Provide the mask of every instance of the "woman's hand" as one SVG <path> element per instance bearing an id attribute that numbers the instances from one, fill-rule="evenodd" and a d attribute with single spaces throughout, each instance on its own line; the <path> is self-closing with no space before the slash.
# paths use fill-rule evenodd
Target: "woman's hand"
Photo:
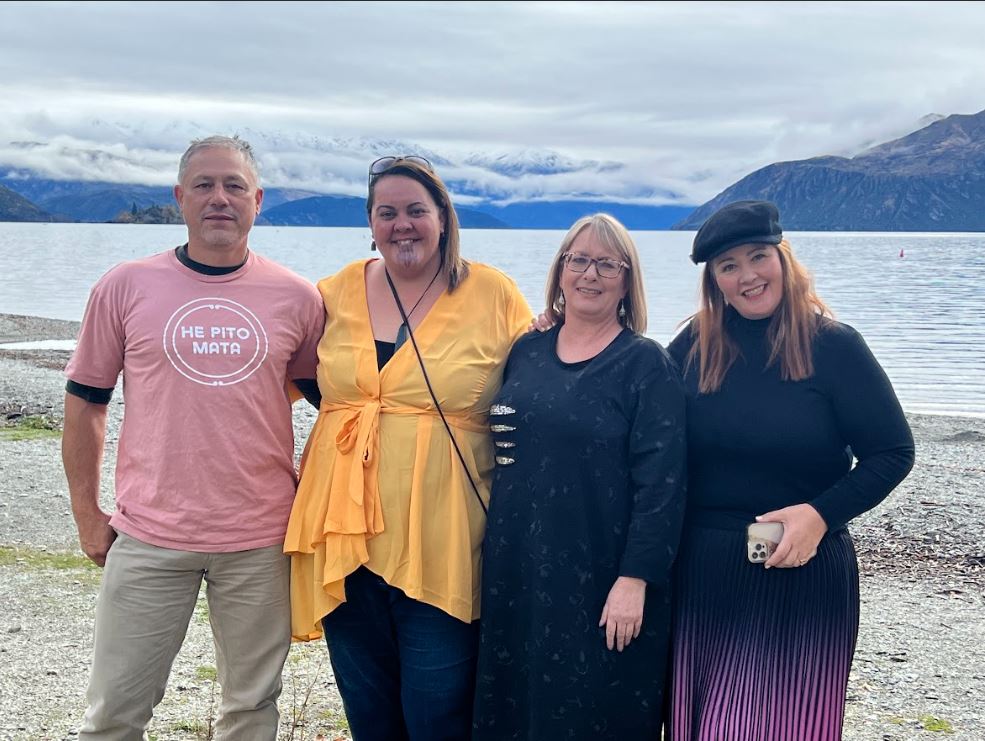
<path id="1" fill-rule="evenodd" d="M 643 614 L 646 584 L 645 580 L 632 577 L 619 576 L 616 580 L 609 593 L 602 611 L 599 627 L 605 627 L 607 648 L 611 651 L 614 647 L 621 652 L 635 638 L 639 636 Z"/>
<path id="2" fill-rule="evenodd" d="M 827 524 L 814 507 L 807 503 L 803 503 L 767 513 L 757 517 L 757 522 L 781 522 L 784 527 L 784 534 L 774 553 L 765 563 L 765 567 L 793 568 L 805 565 L 808 561 L 816 555 L 818 545 L 827 530 Z"/>
<path id="3" fill-rule="evenodd" d="M 549 330 L 554 326 L 554 322 L 550 321 L 545 313 L 542 313 L 532 320 L 530 325 L 527 331 L 532 331 L 545 332 Z"/>

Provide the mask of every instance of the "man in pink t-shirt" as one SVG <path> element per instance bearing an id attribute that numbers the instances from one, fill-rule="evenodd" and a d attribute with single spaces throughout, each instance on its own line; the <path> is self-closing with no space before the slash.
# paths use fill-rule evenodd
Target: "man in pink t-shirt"
<path id="1" fill-rule="evenodd" d="M 75 353 L 67 367 L 63 459 L 82 550 L 105 570 L 96 611 L 93 665 L 87 697 L 89 702 L 79 739 L 140 739 L 166 686 L 171 666 L 183 640 L 204 577 L 222 692 L 216 739 L 276 739 L 282 667 L 290 644 L 289 563 L 281 548 L 297 482 L 289 382 L 306 389 L 315 377 L 316 349 L 324 322 L 323 304 L 313 284 L 248 249 L 248 235 L 263 199 L 252 149 L 239 138 L 214 137 L 194 142 L 183 155 L 174 192 L 188 227 L 187 245 L 112 268 L 91 291 Z M 99 474 L 105 437 L 108 401 L 122 371 L 125 409 L 118 447 L 114 513 L 99 509 Z"/>

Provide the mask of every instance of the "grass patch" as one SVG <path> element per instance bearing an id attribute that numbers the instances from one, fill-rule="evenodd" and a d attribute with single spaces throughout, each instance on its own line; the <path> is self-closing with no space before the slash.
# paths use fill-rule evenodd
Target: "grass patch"
<path id="1" fill-rule="evenodd" d="M 200 666 L 196 668 L 195 673 L 196 678 L 200 680 L 206 680 L 217 681 L 217 669 L 212 666 L 204 665 L 206 666 Z"/>
<path id="2" fill-rule="evenodd" d="M 170 728 L 174 731 L 185 733 L 192 733 L 200 738 L 205 736 L 208 732 L 208 728 L 207 724 L 201 721 L 191 720 L 180 720 L 173 723 Z"/>
<path id="3" fill-rule="evenodd" d="M 193 618 L 198 625 L 210 625 L 210 613 L 208 603 L 205 594 L 205 585 L 203 580 L 193 613 Z"/>
<path id="4" fill-rule="evenodd" d="M 342 731 L 349 734 L 350 730 L 348 722 L 344 712 L 330 709 L 319 712 L 319 719 L 327 723 L 332 731 Z"/>
<path id="5" fill-rule="evenodd" d="M 35 549 L 17 548 L 6 546 L 0 546 L 0 566 L 18 565 L 33 569 L 62 570 L 68 570 L 81 569 L 93 571 L 100 570 L 93 562 L 83 555 L 75 553 L 50 551 Z"/>
<path id="6" fill-rule="evenodd" d="M 947 733 L 949 734 L 954 732 L 953 726 L 949 721 L 929 715 L 924 715 L 917 718 L 924 730 L 935 732 Z"/>
<path id="7" fill-rule="evenodd" d="M 48 415 L 26 415 L 13 421 L 13 425 L 0 427 L 0 440 L 9 441 L 20 441 L 61 437 L 61 432 L 57 419 Z"/>

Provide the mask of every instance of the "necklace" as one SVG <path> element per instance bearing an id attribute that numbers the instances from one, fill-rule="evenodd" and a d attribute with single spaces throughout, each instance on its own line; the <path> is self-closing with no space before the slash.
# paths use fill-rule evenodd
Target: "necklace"
<path id="1" fill-rule="evenodd" d="M 384 268 L 387 281 L 390 286 L 392 292 L 397 306 L 402 316 L 403 321 L 398 327 L 395 342 L 395 351 L 401 347 L 406 341 L 408 333 L 408 325 L 411 316 L 418 307 L 436 280 L 441 271 L 441 264 L 427 286 L 409 312 L 404 313 L 403 306 L 388 271 Z"/>
<path id="2" fill-rule="evenodd" d="M 408 321 L 420 304 L 425 296 L 433 285 L 441 271 L 441 265 L 439 265 L 438 269 L 427 286 L 409 312 L 407 313 L 406 318 Z"/>

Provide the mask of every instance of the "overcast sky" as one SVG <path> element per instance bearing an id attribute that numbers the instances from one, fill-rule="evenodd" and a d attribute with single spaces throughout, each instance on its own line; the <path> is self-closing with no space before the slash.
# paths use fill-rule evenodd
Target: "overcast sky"
<path id="1" fill-rule="evenodd" d="M 703 203 L 746 173 L 772 162 L 828 154 L 852 155 L 864 147 L 908 133 L 928 114 L 975 113 L 985 108 L 985 3 L 893 2 L 482 3 L 3 2 L 0 9 L 0 172 L 23 166 L 57 177 L 172 184 L 177 157 L 193 135 L 242 132 L 256 144 L 266 184 L 362 195 L 367 164 L 374 154 L 412 149 L 434 155 L 443 174 L 489 180 L 487 189 L 501 198 L 597 194 L 625 201 Z M 470 155 L 558 155 L 574 172 L 551 177 L 492 178 L 466 162 Z"/>

